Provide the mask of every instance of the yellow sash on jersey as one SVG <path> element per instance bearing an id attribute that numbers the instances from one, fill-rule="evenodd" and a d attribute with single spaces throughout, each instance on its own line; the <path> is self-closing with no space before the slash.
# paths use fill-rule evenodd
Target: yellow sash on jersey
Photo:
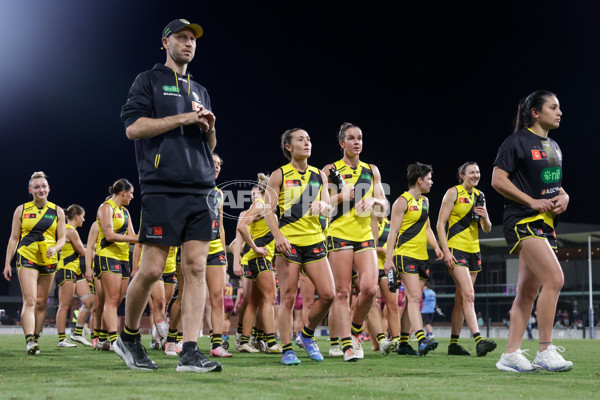
<path id="1" fill-rule="evenodd" d="M 479 196 L 480 192 L 474 187 L 472 193 L 468 193 L 466 189 L 461 185 L 455 186 L 457 193 L 457 199 L 453 207 L 447 226 L 447 237 L 448 247 L 460 250 L 469 253 L 475 253 L 480 252 L 478 222 L 472 219 L 474 205 L 476 196 Z"/>
<path id="2" fill-rule="evenodd" d="M 418 200 L 414 199 L 409 192 L 404 192 L 401 196 L 407 200 L 407 209 L 404 215 L 395 248 L 394 255 L 402 255 L 414 258 L 420 260 L 428 260 L 426 231 L 428 215 L 428 208 L 423 196 L 420 196 Z"/>
<path id="3" fill-rule="evenodd" d="M 33 202 L 28 202 L 23 205 L 23 211 L 21 217 L 21 235 L 17 250 L 20 255 L 38 265 L 49 265 L 58 263 L 58 253 L 48 259 L 46 253 L 48 248 L 56 245 L 56 233 L 58 217 L 56 204 L 48 202 L 42 208 L 38 208 Z"/>
<path id="4" fill-rule="evenodd" d="M 81 275 L 80 262 L 80 256 L 75 250 L 71 242 L 67 241 L 63 247 L 60 253 L 60 259 L 57 268 L 60 269 L 67 269 L 73 271 L 77 275 Z M 66 229 L 71 229 L 76 230 L 72 225 L 66 224 Z"/>

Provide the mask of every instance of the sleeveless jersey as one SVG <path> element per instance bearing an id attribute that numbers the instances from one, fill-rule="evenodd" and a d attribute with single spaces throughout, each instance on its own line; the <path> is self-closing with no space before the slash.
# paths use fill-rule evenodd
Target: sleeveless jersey
<path id="1" fill-rule="evenodd" d="M 407 209 L 404 215 L 397 240 L 394 255 L 401 255 L 410 257 L 420 260 L 428 260 L 426 230 L 428 214 L 428 208 L 422 196 L 416 201 L 409 192 L 405 192 L 400 196 L 406 199 L 407 203 Z"/>
<path id="2" fill-rule="evenodd" d="M 387 241 L 389 237 L 390 227 L 390 222 L 387 218 L 383 218 L 381 222 L 378 223 L 378 236 L 377 247 L 381 247 L 387 250 Z M 377 252 L 379 269 L 384 269 L 384 266 L 386 258 L 386 254 L 381 253 Z"/>
<path id="3" fill-rule="evenodd" d="M 129 261 L 129 242 L 111 242 L 107 240 L 99 219 L 97 219 L 98 227 L 99 230 L 96 250 L 96 254 L 101 257 L 107 257 L 121 261 Z M 125 208 L 117 206 L 111 198 L 104 203 L 109 204 L 113 211 L 112 223 L 114 232 L 119 234 L 126 235 L 128 226 L 129 214 Z"/>
<path id="4" fill-rule="evenodd" d="M 365 198 L 373 197 L 373 172 L 368 163 L 360 162 L 356 168 L 349 167 L 343 159 L 333 163 L 346 184 L 355 186 L 355 195 L 353 200 L 340 202 L 335 208 L 327 231 L 327 235 L 336 237 L 352 241 L 361 242 L 374 239 L 370 224 L 371 220 L 371 213 L 369 212 L 359 215 L 356 214 L 355 205 L 361 200 Z"/>
<path id="5" fill-rule="evenodd" d="M 71 242 L 66 241 L 66 242 L 60 253 L 60 259 L 57 268 L 60 269 L 67 269 L 73 271 L 77 275 L 81 275 L 80 262 L 80 255 L 75 250 Z M 72 225 L 66 224 L 66 229 L 71 229 L 76 230 Z"/>
<path id="6" fill-rule="evenodd" d="M 224 290 L 224 303 L 231 302 L 232 305 L 233 303 L 233 287 L 231 283 L 229 282 L 227 283 L 226 284 Z"/>
<path id="7" fill-rule="evenodd" d="M 447 231 L 447 235 L 448 247 L 460 250 L 469 253 L 476 253 L 480 251 L 478 222 L 472 218 L 476 197 L 481 193 L 474 187 L 470 195 L 462 185 L 455 186 L 457 193 L 457 199 L 454 205 L 446 227 Z"/>
<path id="8" fill-rule="evenodd" d="M 282 185 L 278 200 L 278 204 L 280 213 L 279 226 L 282 234 L 288 239 L 291 244 L 298 246 L 309 246 L 324 241 L 324 236 L 319 219 L 319 215 L 310 215 L 309 211 L 310 205 L 313 201 L 320 201 L 323 183 L 321 178 L 320 171 L 316 168 L 308 165 L 306 171 L 302 173 L 295 169 L 290 163 L 281 167 L 282 175 Z"/>
<path id="9" fill-rule="evenodd" d="M 56 232 L 58 220 L 56 203 L 47 202 L 42 208 L 38 208 L 33 202 L 28 202 L 23 205 L 23 209 L 21 217 L 21 235 L 17 250 L 20 255 L 38 265 L 49 265 L 58 263 L 58 255 L 48 258 L 46 254 L 48 248 L 56 245 Z"/>
<path id="10" fill-rule="evenodd" d="M 257 253 L 251 247 L 246 258 L 246 262 L 249 260 L 263 257 L 272 260 L 275 246 L 274 236 L 269 229 L 263 216 L 260 220 L 251 222 L 249 229 L 254 242 L 257 247 L 265 247 L 269 251 L 267 258 Z M 260 202 L 264 206 L 264 199 L 259 198 L 254 202 Z"/>
<path id="11" fill-rule="evenodd" d="M 213 210 L 215 214 L 213 219 L 212 226 L 211 240 L 209 244 L 209 250 L 208 254 L 210 255 L 218 253 L 224 251 L 223 244 L 220 237 L 220 220 L 221 206 L 223 198 L 221 190 L 215 187 L 214 190 L 215 194 L 214 203 L 214 208 Z"/>

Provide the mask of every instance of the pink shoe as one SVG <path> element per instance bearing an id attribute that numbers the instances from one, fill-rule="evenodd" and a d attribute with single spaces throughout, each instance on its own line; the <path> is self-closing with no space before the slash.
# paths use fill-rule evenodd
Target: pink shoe
<path id="1" fill-rule="evenodd" d="M 222 347 L 220 346 L 216 348 L 211 350 L 210 352 L 210 356 L 213 357 L 225 357 L 223 358 L 230 357 L 234 356 Z"/>

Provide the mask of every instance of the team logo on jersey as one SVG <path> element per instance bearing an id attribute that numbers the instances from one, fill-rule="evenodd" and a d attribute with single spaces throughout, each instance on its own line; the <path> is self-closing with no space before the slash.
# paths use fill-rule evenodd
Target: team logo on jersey
<path id="1" fill-rule="evenodd" d="M 543 169 L 540 176 L 542 181 L 543 182 L 547 184 L 550 183 L 555 183 L 560 181 L 562 173 L 562 171 L 561 167 L 549 167 Z"/>
<path id="2" fill-rule="evenodd" d="M 192 107 L 194 111 L 199 111 L 203 107 L 201 103 L 196 101 L 192 101 Z"/>
<path id="3" fill-rule="evenodd" d="M 120 266 L 119 264 L 115 264 L 113 267 L 115 271 L 119 271 L 120 270 Z"/>
<path id="4" fill-rule="evenodd" d="M 547 154 L 545 151 L 541 150 L 531 150 L 533 160 L 542 160 L 547 159 Z"/>
<path id="5" fill-rule="evenodd" d="M 117 212 L 116 214 L 115 212 L 115 218 L 118 218 L 119 219 L 123 217 L 123 215 Z"/>
<path id="6" fill-rule="evenodd" d="M 34 213 L 30 213 L 32 214 L 26 214 L 24 215 L 24 219 L 34 219 L 36 218 L 36 214 Z"/>
<path id="7" fill-rule="evenodd" d="M 219 256 L 219 260 L 222 261 L 224 261 L 225 260 L 225 256 L 221 254 Z"/>
<path id="8" fill-rule="evenodd" d="M 409 207 L 409 211 L 417 211 L 419 210 L 418 206 L 414 205 L 416 206 L 411 206 Z"/>
<path id="9" fill-rule="evenodd" d="M 146 231 L 146 237 L 149 238 L 162 238 L 163 232 L 163 228 L 161 227 L 148 227 Z"/>
<path id="10" fill-rule="evenodd" d="M 344 180 L 348 180 L 352 178 L 354 176 L 351 174 L 344 174 L 346 175 L 342 175 L 342 177 Z"/>
<path id="11" fill-rule="evenodd" d="M 300 180 L 294 179 L 292 180 L 286 180 L 285 182 L 285 186 L 288 187 L 293 187 L 302 186 L 302 184 Z"/>
<path id="12" fill-rule="evenodd" d="M 459 203 L 470 203 L 470 200 L 467 198 L 459 198 Z"/>

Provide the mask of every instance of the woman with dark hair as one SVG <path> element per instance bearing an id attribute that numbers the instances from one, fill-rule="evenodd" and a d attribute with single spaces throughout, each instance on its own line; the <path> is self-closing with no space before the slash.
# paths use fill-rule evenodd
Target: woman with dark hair
<path id="1" fill-rule="evenodd" d="M 479 240 L 479 225 L 486 234 L 491 231 L 492 225 L 486 209 L 484 194 L 476 188 L 480 180 L 480 172 L 477 162 L 466 162 L 458 168 L 458 178 L 459 184 L 448 189 L 443 199 L 438 218 L 437 227 L 438 238 L 444 253 L 444 261 L 457 287 L 451 321 L 451 340 L 448 349 L 448 355 L 471 355 L 468 351 L 458 344 L 459 335 L 465 320 L 476 343 L 477 356 L 482 357 L 496 348 L 496 343 L 490 340 L 484 340 L 480 335 L 474 304 L 474 285 L 478 272 L 482 270 Z"/>
<path id="2" fill-rule="evenodd" d="M 237 229 L 243 240 L 250 248 L 246 257 L 247 274 L 252 283 L 251 293 L 243 317 L 243 329 L 238 350 L 242 352 L 256 352 L 254 348 L 249 345 L 249 339 L 259 308 L 266 337 L 265 353 L 280 354 L 282 350 L 281 346 L 276 342 L 276 331 L 274 317 L 274 307 L 277 296 L 276 292 L 275 271 L 272 265 L 272 260 L 275 245 L 273 236 L 265 221 L 265 211 L 264 198 L 269 176 L 259 172 L 257 186 L 260 194 L 238 222 Z"/>
<path id="3" fill-rule="evenodd" d="M 133 197 L 133 186 L 127 179 L 119 179 L 109 189 L 111 196 L 98 208 L 97 217 L 99 231 L 94 262 L 96 266 L 104 295 L 104 307 L 102 315 L 104 326 L 104 330 L 96 347 L 101 345 L 110 349 L 118 336 L 117 327 L 118 323 L 117 310 L 124 294 L 123 286 L 127 286 L 130 276 L 129 243 L 135 243 L 139 237 L 135 233 L 129 213 L 125 206 L 129 205 Z M 109 334 L 106 341 L 104 334 Z"/>
<path id="4" fill-rule="evenodd" d="M 549 131 L 559 127 L 562 114 L 557 96 L 550 92 L 539 89 L 520 101 L 513 134 L 504 140 L 498 151 L 494 166 L 492 187 L 505 197 L 504 216 L 504 234 L 510 253 L 519 255 L 519 270 L 516 295 L 510 313 L 510 324 L 507 348 L 496 365 L 498 369 L 505 371 L 522 372 L 544 369 L 551 371 L 570 371 L 574 363 L 565 360 L 560 354 L 565 349 L 552 344 L 552 331 L 558 298 L 564 282 L 563 271 L 554 251 L 557 245 L 555 231 L 559 215 L 565 211 L 570 199 L 562 186 L 562 154 L 557 143 L 548 137 Z M 529 320 L 536 295 L 539 336 L 539 349 L 532 364 L 525 355 L 527 350 L 521 350 L 520 345 Z"/>
<path id="5" fill-rule="evenodd" d="M 42 171 L 34 173 L 29 181 L 29 191 L 33 200 L 17 207 L 13 213 L 11 233 L 8 243 L 3 276 L 10 282 L 12 278 L 11 262 L 16 252 L 16 265 L 23 301 L 21 320 L 25 336 L 27 353 L 32 356 L 40 353 L 37 341 L 41 333 L 46 316 L 47 300 L 53 282 L 58 260 L 58 254 L 65 244 L 65 215 L 63 209 L 55 204 L 48 201 L 48 196 L 50 189 L 46 176 Z"/>
<path id="6" fill-rule="evenodd" d="M 56 324 L 59 338 L 58 347 L 76 347 L 76 345 L 67 341 L 65 332 L 68 313 L 75 293 L 82 303 L 77 318 L 75 330 L 71 336 L 71 340 L 91 347 L 91 343 L 82 336 L 84 325 L 90 313 L 93 304 L 91 291 L 88 282 L 81 272 L 80 263 L 80 257 L 85 255 L 85 249 L 76 229 L 81 227 L 85 219 L 85 211 L 81 206 L 74 204 L 66 208 L 66 243 L 62 250 L 57 270 L 56 281 L 58 288 L 59 306 L 56 317 Z"/>
<path id="7" fill-rule="evenodd" d="M 328 254 L 335 282 L 336 293 L 332 309 L 342 339 L 341 343 L 345 361 L 354 361 L 364 357 L 360 335 L 377 291 L 378 279 L 378 266 L 375 242 L 371 222 L 371 214 L 374 209 L 382 213 L 386 212 L 387 205 L 379 171 L 375 165 L 366 163 L 359 159 L 363 148 L 363 133 L 358 126 L 345 122 L 338 131 L 338 141 L 343 153 L 343 158 L 324 167 L 324 171 L 330 172 L 329 183 L 337 183 L 330 185 L 331 204 L 334 208 L 327 231 L 326 239 Z M 351 291 L 352 271 L 354 267 L 359 277 L 358 297 L 352 311 L 349 302 Z M 395 350 L 397 342 L 388 341 L 382 334 L 380 346 L 385 354 Z M 341 179 L 335 179 L 336 174 Z"/>
<path id="8" fill-rule="evenodd" d="M 423 322 L 420 310 L 420 305 L 424 286 L 430 275 L 429 257 L 427 250 L 427 244 L 433 247 L 438 260 L 443 259 L 443 253 L 437 242 L 429 221 L 429 200 L 423 195 L 430 192 L 432 184 L 432 166 L 417 162 L 408 166 L 407 175 L 409 189 L 400 196 L 394 203 L 392 208 L 390 230 L 387 245 L 387 255 L 384 267 L 386 274 L 393 268 L 397 270 L 405 287 L 406 299 L 406 308 L 404 312 L 408 312 L 410 324 L 418 341 L 418 352 L 422 356 L 437 348 L 439 342 L 426 338 L 423 329 Z M 409 332 L 401 332 L 402 337 L 409 338 Z"/>
<path id="9" fill-rule="evenodd" d="M 319 219 L 319 215 L 330 216 L 331 208 L 327 191 L 322 189 L 326 178 L 324 173 L 306 162 L 311 155 L 312 145 L 308 133 L 304 130 L 296 128 L 285 131 L 281 139 L 281 147 L 284 155 L 290 162 L 273 172 L 269 180 L 265 198 L 265 219 L 268 227 L 275 239 L 276 268 L 279 278 L 281 300 L 279 311 L 278 322 L 283 349 L 282 364 L 287 365 L 298 365 L 300 361 L 292 349 L 291 341 L 293 318 L 293 312 L 300 271 L 302 267 L 315 286 L 318 297 L 311 308 L 308 318 L 308 325 L 304 326 L 301 336 L 304 348 L 313 361 L 322 361 L 323 357 L 313 339 L 315 329 L 328 312 L 334 297 L 334 286 L 332 273 L 328 263 L 321 223 Z M 278 205 L 280 213 L 279 224 L 273 212 Z"/>

